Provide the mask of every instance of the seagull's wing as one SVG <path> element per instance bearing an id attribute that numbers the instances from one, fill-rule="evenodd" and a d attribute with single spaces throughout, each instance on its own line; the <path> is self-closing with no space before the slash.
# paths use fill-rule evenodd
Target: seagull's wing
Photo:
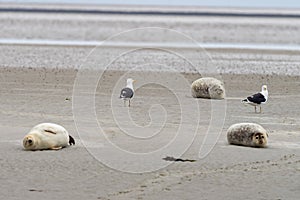
<path id="1" fill-rule="evenodd" d="M 132 98 L 134 93 L 133 94 L 133 90 L 129 88 L 125 87 L 127 88 L 123 88 L 121 91 L 120 98 Z"/>
<path id="2" fill-rule="evenodd" d="M 259 93 L 258 93 L 256 94 L 255 94 L 251 96 L 247 97 L 247 100 L 254 103 L 258 104 L 262 104 L 261 103 L 266 101 L 266 99 L 263 94 Z"/>

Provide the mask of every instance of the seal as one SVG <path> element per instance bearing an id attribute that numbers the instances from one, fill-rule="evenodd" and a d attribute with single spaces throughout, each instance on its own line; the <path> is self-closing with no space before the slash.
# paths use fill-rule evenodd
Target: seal
<path id="1" fill-rule="evenodd" d="M 219 99 L 224 99 L 226 95 L 225 94 L 225 90 L 223 82 L 215 78 L 209 77 L 203 77 L 205 78 L 201 78 L 194 81 L 191 86 L 191 92 L 193 97 L 196 98 Z"/>
<path id="2" fill-rule="evenodd" d="M 227 133 L 227 139 L 229 144 L 239 145 L 253 147 L 266 147 L 267 145 L 267 140 L 268 136 L 267 132 L 261 125 L 254 123 L 237 123 L 239 124 L 234 124 L 228 128 Z"/>
<path id="3" fill-rule="evenodd" d="M 75 141 L 73 137 L 69 135 L 69 134 L 65 128 L 57 124 L 49 123 L 42 123 L 33 127 L 29 132 L 24 138 L 23 141 L 23 145 L 26 150 L 45 150 L 49 149 L 52 150 L 56 150 L 60 149 L 69 145 L 75 145 Z"/>

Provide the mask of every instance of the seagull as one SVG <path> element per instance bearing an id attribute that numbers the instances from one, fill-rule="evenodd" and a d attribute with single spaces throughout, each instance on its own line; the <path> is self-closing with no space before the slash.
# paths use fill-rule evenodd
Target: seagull
<path id="1" fill-rule="evenodd" d="M 247 97 L 247 98 L 242 100 L 242 103 L 248 104 L 254 106 L 255 110 L 255 114 L 257 112 L 256 109 L 257 106 L 259 106 L 260 110 L 260 114 L 261 112 L 261 104 L 263 104 L 267 102 L 268 98 L 268 92 L 267 87 L 268 86 L 264 85 L 263 84 L 261 92 L 254 94 L 251 96 Z"/>
<path id="2" fill-rule="evenodd" d="M 134 94 L 133 83 L 136 81 L 131 78 L 129 78 L 127 79 L 127 83 L 126 87 L 121 90 L 120 98 L 124 100 L 124 106 L 126 106 L 126 102 L 128 99 L 129 103 L 128 105 L 130 108 L 130 101 Z"/>

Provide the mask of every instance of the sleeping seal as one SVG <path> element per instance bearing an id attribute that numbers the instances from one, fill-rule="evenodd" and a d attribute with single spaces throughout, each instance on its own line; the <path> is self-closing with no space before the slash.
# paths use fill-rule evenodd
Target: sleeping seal
<path id="1" fill-rule="evenodd" d="M 63 127 L 59 125 L 51 123 L 42 123 L 33 127 L 25 137 L 24 137 L 23 141 L 23 145 L 26 150 L 47 150 L 45 149 L 57 150 L 67 146 L 68 145 L 74 145 L 75 141 L 73 137 L 68 134 L 67 130 Z"/>
<path id="2" fill-rule="evenodd" d="M 199 98 L 218 99 L 224 99 L 225 97 L 225 90 L 224 85 L 220 80 L 210 77 L 203 77 L 205 78 L 201 78 L 194 81 L 191 86 L 191 92 L 193 97 L 195 98 Z"/>

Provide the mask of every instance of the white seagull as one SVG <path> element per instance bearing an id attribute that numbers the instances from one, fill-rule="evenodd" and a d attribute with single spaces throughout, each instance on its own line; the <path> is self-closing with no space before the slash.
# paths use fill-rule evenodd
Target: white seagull
<path id="1" fill-rule="evenodd" d="M 124 106 L 126 106 L 126 102 L 127 100 L 129 101 L 129 105 L 128 105 L 130 108 L 130 101 L 134 94 L 133 83 L 136 81 L 131 78 L 129 78 L 127 79 L 127 83 L 126 87 L 121 90 L 120 98 L 124 100 Z"/>
<path id="2" fill-rule="evenodd" d="M 261 108 L 261 104 L 263 104 L 267 102 L 268 98 L 268 92 L 267 87 L 268 86 L 264 85 L 263 84 L 261 92 L 255 94 L 246 98 L 247 99 L 243 99 L 242 102 L 243 103 L 251 105 L 255 107 L 255 113 L 257 112 L 256 110 L 256 106 L 259 106 L 260 110 L 260 114 L 262 110 Z"/>

